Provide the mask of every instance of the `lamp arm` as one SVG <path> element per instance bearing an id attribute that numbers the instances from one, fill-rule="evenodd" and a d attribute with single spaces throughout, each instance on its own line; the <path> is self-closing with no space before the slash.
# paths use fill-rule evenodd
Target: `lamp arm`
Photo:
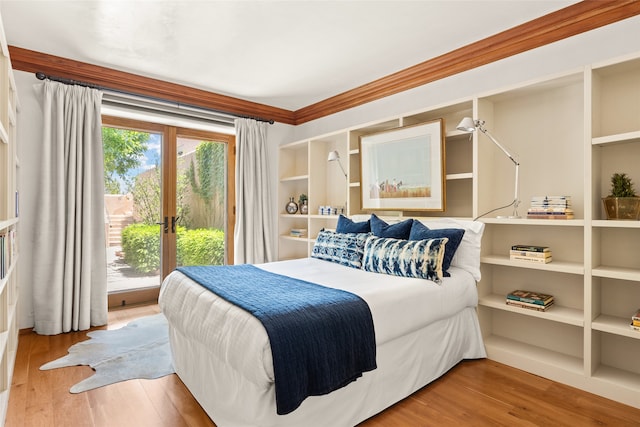
<path id="1" fill-rule="evenodd" d="M 512 217 L 517 218 L 519 217 L 517 209 L 520 203 L 519 196 L 519 168 L 520 164 L 509 151 L 492 136 L 485 128 L 480 125 L 478 129 L 486 135 L 515 165 L 515 175 L 514 192 L 513 209 L 513 213 Z"/>
<path id="2" fill-rule="evenodd" d="M 347 174 L 340 160 L 340 158 L 337 159 L 337 160 L 340 167 L 345 177 L 346 180 L 347 178 Z"/>
<path id="3" fill-rule="evenodd" d="M 519 166 L 519 162 L 515 159 L 511 153 L 509 153 L 507 149 L 501 144 L 490 134 L 488 130 L 487 130 L 481 126 L 477 128 L 486 135 L 497 147 L 501 149 L 506 156 L 517 166 Z"/>

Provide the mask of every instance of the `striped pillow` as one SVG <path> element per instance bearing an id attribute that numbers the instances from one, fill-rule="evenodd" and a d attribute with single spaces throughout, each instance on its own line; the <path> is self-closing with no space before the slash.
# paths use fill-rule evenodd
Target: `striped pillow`
<path id="1" fill-rule="evenodd" d="M 442 268 L 447 238 L 441 238 L 411 241 L 389 238 L 382 238 L 371 236 L 366 239 L 362 263 L 362 268 L 367 271 L 406 277 L 423 278 L 441 285 L 443 273 Z"/>
<path id="2" fill-rule="evenodd" d="M 365 242 L 370 233 L 339 233 L 323 230 L 317 236 L 311 255 L 311 257 L 320 259 L 359 269 L 362 265 L 362 260 Z"/>

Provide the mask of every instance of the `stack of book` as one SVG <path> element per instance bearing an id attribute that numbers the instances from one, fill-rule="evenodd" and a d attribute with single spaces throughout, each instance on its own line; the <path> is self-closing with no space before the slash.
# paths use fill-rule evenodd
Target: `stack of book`
<path id="1" fill-rule="evenodd" d="M 554 296 L 531 291 L 521 290 L 515 290 L 507 295 L 505 304 L 538 311 L 546 311 L 554 302 Z"/>
<path id="2" fill-rule="evenodd" d="M 292 228 L 290 231 L 290 236 L 295 237 L 305 237 L 307 234 L 307 229 L 303 228 Z"/>
<path id="3" fill-rule="evenodd" d="M 546 246 L 522 245 L 512 245 L 510 252 L 510 260 L 523 261 L 537 263 L 548 263 L 552 261 L 552 253 L 550 248 Z"/>
<path id="4" fill-rule="evenodd" d="M 531 199 L 531 204 L 527 214 L 527 219 L 574 219 L 574 213 L 571 207 L 571 196 L 533 196 Z"/>
<path id="5" fill-rule="evenodd" d="M 640 309 L 638 309 L 632 317 L 631 320 L 630 327 L 635 330 L 638 331 L 640 331 Z"/>
<path id="6" fill-rule="evenodd" d="M 2 279 L 6 276 L 16 254 L 16 247 L 15 230 L 9 230 L 8 232 L 4 232 L 0 233 L 0 279 Z"/>

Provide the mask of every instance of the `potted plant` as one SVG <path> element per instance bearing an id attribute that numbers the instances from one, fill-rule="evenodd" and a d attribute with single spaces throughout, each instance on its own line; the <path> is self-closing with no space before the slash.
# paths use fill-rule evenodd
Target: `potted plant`
<path id="1" fill-rule="evenodd" d="M 640 197 L 636 196 L 632 181 L 625 173 L 614 173 L 611 178 L 611 192 L 609 196 L 602 199 L 608 219 L 635 220 L 640 219 Z"/>
<path id="2" fill-rule="evenodd" d="M 308 199 L 306 194 L 302 193 L 299 198 L 300 213 L 303 214 L 307 214 L 308 212 Z"/>

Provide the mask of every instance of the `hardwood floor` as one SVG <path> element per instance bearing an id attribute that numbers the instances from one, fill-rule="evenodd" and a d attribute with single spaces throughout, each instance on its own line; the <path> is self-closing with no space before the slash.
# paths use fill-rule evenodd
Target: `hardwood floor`
<path id="1" fill-rule="evenodd" d="M 456 426 L 640 426 L 640 410 L 539 377 L 489 360 L 463 361 L 441 378 L 376 416 L 362 423 L 360 427 Z M 10 396 L 6 427 L 39 426 L 91 427 L 95 426 L 144 427 L 215 426 L 175 374 L 156 380 L 133 380 L 119 383 L 78 394 L 71 394 L 67 391 L 75 383 L 91 375 L 91 368 L 83 366 L 44 371 L 37 369 L 43 364 L 66 354 L 69 346 L 86 339 L 86 331 L 53 336 L 41 336 L 31 333 L 21 335 Z M 109 313 L 109 329 L 118 328 L 135 318 L 159 312 L 157 304 L 116 310 Z"/>

